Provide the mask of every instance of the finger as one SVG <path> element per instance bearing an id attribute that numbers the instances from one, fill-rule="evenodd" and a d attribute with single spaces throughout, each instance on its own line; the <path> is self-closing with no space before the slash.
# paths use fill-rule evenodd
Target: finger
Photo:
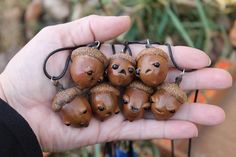
<path id="1" fill-rule="evenodd" d="M 174 139 L 178 139 L 195 137 L 198 135 L 198 131 L 196 126 L 192 123 L 185 121 L 172 120 L 166 121 L 149 120 L 145 119 L 141 119 L 133 122 L 124 121 L 122 125 L 121 124 L 121 129 L 118 135 L 117 139 L 120 140 L 142 140 L 159 138 Z"/>
<path id="2" fill-rule="evenodd" d="M 75 21 L 68 23 L 55 26 L 55 28 L 62 34 L 60 35 L 64 37 L 63 40 L 68 46 L 85 44 L 92 42 L 96 40 L 103 41 L 108 40 L 114 38 L 124 32 L 127 31 L 130 26 L 131 21 L 129 16 L 103 16 L 91 15 L 86 17 L 85 17 Z"/>
<path id="3" fill-rule="evenodd" d="M 183 104 L 179 109 L 174 115 L 174 116 L 169 119 L 176 120 L 180 120 L 189 121 L 197 124 L 206 125 L 215 125 L 219 124 L 223 122 L 225 118 L 225 114 L 223 110 L 219 107 L 214 105 L 205 104 L 195 103 L 188 104 L 190 103 L 185 103 L 187 104 Z M 151 112 L 147 112 L 145 115 L 145 118 L 150 119 L 155 119 L 152 113 Z"/>
<path id="4" fill-rule="evenodd" d="M 225 118 L 225 114 L 223 110 L 219 107 L 214 105 L 202 104 L 198 103 L 194 103 L 192 104 L 186 104 L 182 105 L 178 111 L 176 113 L 171 119 L 180 120 L 185 120 L 193 122 L 198 124 L 207 125 L 215 125 L 219 124 L 223 122 Z"/>
<path id="5" fill-rule="evenodd" d="M 232 77 L 229 72 L 226 71 L 222 69 L 214 68 L 207 68 L 199 70 L 192 72 L 186 73 L 183 75 L 183 79 L 180 85 L 180 87 L 184 90 L 203 89 L 222 89 L 227 88 L 232 86 Z M 168 74 L 166 80 L 164 81 L 169 82 L 174 82 L 176 77 L 179 75 L 180 75 L 181 72 L 175 69 L 174 71 L 172 68 Z"/>
<path id="6" fill-rule="evenodd" d="M 210 65 L 211 63 L 211 61 L 207 54 L 202 51 L 198 49 L 185 46 L 173 46 L 172 49 L 174 58 L 176 62 L 180 67 L 188 69 L 197 69 L 205 67 Z M 134 57 L 141 51 L 146 48 L 145 47 L 144 45 L 137 44 L 133 44 L 131 45 L 130 46 L 131 50 Z M 110 57 L 112 54 L 112 50 L 110 45 L 108 44 L 104 44 L 103 46 L 102 44 L 101 50 L 106 56 Z M 162 49 L 169 55 L 167 46 L 163 45 L 154 45 L 152 46 L 160 48 Z M 124 46 L 120 45 L 115 45 L 115 48 L 117 53 L 121 52 Z M 173 66 L 173 64 L 171 60 L 169 60 L 169 64 L 172 68 Z"/>

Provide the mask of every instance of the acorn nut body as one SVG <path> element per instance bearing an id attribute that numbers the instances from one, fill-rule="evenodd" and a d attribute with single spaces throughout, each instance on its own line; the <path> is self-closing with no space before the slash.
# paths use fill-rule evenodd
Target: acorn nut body
<path id="1" fill-rule="evenodd" d="M 154 115 L 155 118 L 159 120 L 166 120 L 173 116 L 176 111 L 177 113 L 177 111 L 181 105 L 187 101 L 187 95 L 179 88 L 177 84 L 173 83 L 163 83 L 151 97 L 151 110 Z"/>
<path id="2" fill-rule="evenodd" d="M 119 90 L 118 90 L 112 86 L 106 83 L 102 83 L 104 84 L 100 84 L 92 88 L 90 92 L 91 92 L 91 104 L 92 110 L 96 117 L 102 121 L 103 121 L 115 114 L 119 113 L 118 98 L 120 93 Z"/>
<path id="3" fill-rule="evenodd" d="M 79 88 L 82 89 L 88 88 L 93 86 L 98 82 L 102 82 L 103 78 L 104 71 L 108 63 L 108 61 L 106 57 L 102 52 L 97 49 L 88 47 L 80 47 L 73 51 L 71 57 L 72 62 L 70 68 L 70 72 L 72 79 Z"/>
<path id="4" fill-rule="evenodd" d="M 111 56 L 109 65 L 108 66 L 107 70 L 108 74 L 108 78 L 112 85 L 117 86 L 125 86 L 131 83 L 135 77 L 135 67 L 136 63 L 134 58 L 131 56 L 125 53 L 119 53 L 112 56 Z"/>
<path id="5" fill-rule="evenodd" d="M 141 82 L 139 81 L 135 81 L 131 83 L 126 89 L 123 96 L 123 105 L 122 103 L 123 113 L 124 117 L 130 121 L 136 120 L 144 117 L 144 110 L 149 108 L 150 107 L 149 98 L 153 91 L 152 89 Z"/>
<path id="6" fill-rule="evenodd" d="M 77 127 L 86 127 L 88 126 L 92 116 L 92 111 L 90 107 L 90 105 L 87 99 L 83 96 L 78 96 L 80 97 L 76 97 L 74 100 L 67 104 L 62 107 L 59 113 L 65 125 L 69 125 Z"/>
<path id="7" fill-rule="evenodd" d="M 149 86 L 155 87 L 162 83 L 165 79 L 167 75 L 168 69 L 168 57 L 166 53 L 162 50 L 158 48 L 148 48 L 143 50 L 137 55 L 136 60 L 137 64 L 137 68 L 136 72 L 138 77 L 142 80 L 142 82 Z"/>

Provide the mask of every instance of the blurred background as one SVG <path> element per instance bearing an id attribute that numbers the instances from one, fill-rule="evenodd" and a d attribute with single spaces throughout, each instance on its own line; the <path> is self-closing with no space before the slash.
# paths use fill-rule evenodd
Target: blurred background
<path id="1" fill-rule="evenodd" d="M 236 58 L 235 54 L 236 40 L 236 0 L 0 0 L 0 71 L 2 71 L 12 56 L 22 47 L 41 29 L 46 26 L 71 21 L 91 14 L 106 15 L 130 15 L 132 19 L 132 25 L 129 31 L 116 39 L 119 40 L 142 40 L 148 38 L 155 41 L 172 43 L 174 45 L 185 45 L 195 47 L 205 51 L 211 57 L 214 67 L 222 68 L 230 72 L 235 80 L 236 76 Z M 200 91 L 198 101 L 220 105 L 226 111 L 226 121 L 221 125 L 214 127 L 207 127 L 199 126 L 199 137 L 193 139 L 192 150 L 192 157 L 221 157 L 223 156 L 232 157 L 236 156 L 236 122 L 236 106 L 236 86 L 230 89 L 217 91 L 213 90 L 208 90 Z M 171 148 L 169 140 L 154 140 L 150 141 L 138 141 L 133 144 L 136 156 L 145 157 L 170 157 Z M 45 153 L 45 156 L 56 157 L 77 157 L 82 156 L 86 157 L 95 156 L 97 157 L 104 156 L 103 151 L 104 145 L 97 145 L 59 153 Z M 176 157 L 187 157 L 187 140 L 177 140 L 175 143 L 175 148 Z M 123 152 L 127 148 L 126 144 L 122 142 Z M 194 93 L 189 96 L 191 101 Z"/>

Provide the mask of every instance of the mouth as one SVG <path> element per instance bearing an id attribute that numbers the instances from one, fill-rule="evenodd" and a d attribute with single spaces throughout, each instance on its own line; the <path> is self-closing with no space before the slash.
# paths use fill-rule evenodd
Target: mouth
<path id="1" fill-rule="evenodd" d="M 82 127 L 88 127 L 89 124 L 87 123 L 80 123 L 79 126 Z"/>
<path id="2" fill-rule="evenodd" d="M 165 112 L 157 108 L 154 109 L 158 112 L 157 113 L 161 114 L 165 114 L 163 113 Z"/>
<path id="3" fill-rule="evenodd" d="M 145 72 L 145 74 L 147 74 L 151 72 L 152 70 L 151 69 L 147 69 Z"/>
<path id="4" fill-rule="evenodd" d="M 107 117 L 111 115 L 113 113 L 109 112 L 104 115 Z"/>
<path id="5" fill-rule="evenodd" d="M 135 113 L 139 112 L 139 108 L 132 106 L 131 107 L 131 111 Z"/>

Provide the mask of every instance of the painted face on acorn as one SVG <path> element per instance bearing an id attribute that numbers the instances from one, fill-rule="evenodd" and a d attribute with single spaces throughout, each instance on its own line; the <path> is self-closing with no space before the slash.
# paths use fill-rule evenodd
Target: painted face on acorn
<path id="1" fill-rule="evenodd" d="M 103 121 L 108 118 L 114 114 L 118 114 L 120 110 L 119 111 L 118 102 L 119 91 L 113 87 L 105 83 L 103 84 L 98 85 L 91 89 L 91 105 L 93 112 L 97 118 Z"/>
<path id="2" fill-rule="evenodd" d="M 155 87 L 162 83 L 165 79 L 167 75 L 168 69 L 168 57 L 165 52 L 160 49 L 154 48 L 148 48 L 140 52 L 136 59 L 137 61 L 137 65 L 136 74 L 142 81 L 144 83 L 149 86 Z"/>
<path id="3" fill-rule="evenodd" d="M 135 61 L 132 57 L 127 54 L 122 53 L 118 53 L 120 54 L 113 55 L 111 59 L 110 58 L 110 63 L 107 70 L 108 76 L 109 81 L 115 86 L 125 86 L 129 84 L 134 80 L 135 76 L 135 66 L 136 62 Z"/>
<path id="4" fill-rule="evenodd" d="M 150 99 L 151 105 L 151 110 L 154 115 L 155 118 L 157 119 L 164 120 L 168 119 L 174 115 L 182 104 L 187 101 L 187 97 L 185 93 L 176 85 L 178 84 L 171 83 L 173 84 L 168 83 L 164 83 L 151 97 Z"/>
<path id="5" fill-rule="evenodd" d="M 86 127 L 88 126 L 92 116 L 92 112 L 90 106 L 90 105 L 85 97 L 81 96 L 76 98 L 73 101 L 63 106 L 59 113 L 62 118 L 63 121 L 65 125 L 77 127 Z"/>
<path id="6" fill-rule="evenodd" d="M 71 58 L 72 62 L 70 68 L 70 72 L 72 79 L 75 83 L 80 89 L 88 88 L 93 86 L 97 83 L 101 82 L 103 79 L 104 70 L 108 63 L 108 61 L 104 55 L 103 56 L 102 52 L 94 48 L 86 47 L 82 47 L 73 51 L 72 54 Z"/>
<path id="7" fill-rule="evenodd" d="M 152 94 L 152 89 L 149 87 L 148 87 L 141 82 L 137 81 L 133 82 L 126 88 L 126 89 L 123 96 L 123 103 L 122 105 L 124 117 L 130 121 L 132 121 L 138 119 L 143 118 L 144 114 L 144 110 L 149 108 L 150 106 L 149 99 L 151 92 Z"/>

